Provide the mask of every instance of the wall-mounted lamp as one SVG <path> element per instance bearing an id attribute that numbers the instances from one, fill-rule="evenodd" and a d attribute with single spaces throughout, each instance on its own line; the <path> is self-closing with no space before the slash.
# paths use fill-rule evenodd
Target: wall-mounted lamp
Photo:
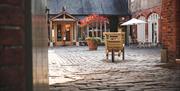
<path id="1" fill-rule="evenodd" d="M 121 20 L 125 20 L 125 17 L 122 17 Z"/>

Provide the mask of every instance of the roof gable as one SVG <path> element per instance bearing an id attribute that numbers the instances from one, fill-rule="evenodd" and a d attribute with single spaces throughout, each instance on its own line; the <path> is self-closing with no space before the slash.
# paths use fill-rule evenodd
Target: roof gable
<path id="1" fill-rule="evenodd" d="M 71 20 L 69 19 L 76 21 L 77 19 L 68 13 L 64 11 L 55 16 L 50 19 L 50 20 L 54 21 L 53 20 L 59 19 L 66 20 L 64 19 L 69 20 L 67 19 Z"/>

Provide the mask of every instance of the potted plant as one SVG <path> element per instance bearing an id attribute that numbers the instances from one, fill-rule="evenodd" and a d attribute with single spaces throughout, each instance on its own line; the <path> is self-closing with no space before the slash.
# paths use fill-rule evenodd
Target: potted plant
<path id="1" fill-rule="evenodd" d="M 89 48 L 89 50 L 97 50 L 98 44 L 102 43 L 101 42 L 101 38 L 97 37 L 87 37 L 86 40 L 87 44 Z"/>

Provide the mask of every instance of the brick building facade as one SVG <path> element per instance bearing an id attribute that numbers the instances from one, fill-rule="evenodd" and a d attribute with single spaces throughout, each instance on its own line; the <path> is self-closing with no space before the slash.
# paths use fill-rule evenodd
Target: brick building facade
<path id="1" fill-rule="evenodd" d="M 144 16 L 145 20 L 143 20 L 147 22 L 147 24 L 145 24 L 145 32 L 146 40 L 148 40 L 149 27 L 148 24 L 149 26 L 149 21 L 148 20 L 151 15 L 156 14 L 159 16 L 158 21 L 158 33 L 159 31 L 158 35 L 159 33 L 158 40 L 161 44 L 161 27 L 160 29 L 161 25 L 160 19 L 161 11 L 161 5 L 158 6 L 156 6 L 146 9 L 135 12 L 134 12 L 132 17 L 139 19 L 141 19 L 142 16 L 143 18 Z M 137 34 L 138 30 L 137 28 L 136 32 Z M 140 31 L 142 30 L 140 29 L 139 29 Z M 136 27 L 138 28 L 138 26 Z"/>
<path id="2" fill-rule="evenodd" d="M 136 31 L 132 32 L 136 34 L 135 38 L 136 38 L 138 42 L 145 42 L 143 43 L 147 42 L 153 44 L 157 44 L 161 43 L 161 24 L 160 20 L 161 16 L 161 0 L 151 0 L 153 1 L 145 0 L 134 0 L 132 3 L 131 7 L 132 13 L 132 17 L 135 18 L 148 22 L 145 24 L 141 24 L 137 25 L 137 26 L 134 30 Z"/>
<path id="3" fill-rule="evenodd" d="M 179 19 L 180 13 L 180 7 L 179 5 L 180 1 L 178 0 L 162 0 L 162 20 L 161 18 L 162 24 L 162 37 L 163 47 L 168 49 L 168 54 L 169 52 L 168 59 L 169 57 L 170 61 L 174 61 L 176 59 L 180 59 L 180 35 L 179 37 L 180 33 L 180 17 Z"/>
<path id="4" fill-rule="evenodd" d="M 180 58 L 180 42 L 179 33 L 180 29 L 178 25 L 179 25 L 179 20 L 178 15 L 180 14 L 179 11 L 179 7 L 178 5 L 179 1 L 177 0 L 158 0 L 155 2 L 152 0 L 153 1 L 144 0 L 134 0 L 134 2 L 132 2 L 132 17 L 137 18 L 141 17 L 142 16 L 144 17 L 146 22 L 148 23 L 144 25 L 145 29 L 145 35 L 147 40 L 149 38 L 147 38 L 149 31 L 149 21 L 148 17 L 152 14 L 155 13 L 159 15 L 158 22 L 159 25 L 158 26 L 159 35 L 158 38 L 159 42 L 162 44 L 163 48 L 169 49 L 168 50 L 168 57 L 169 61 L 173 61 Z M 137 32 L 138 30 L 138 25 L 135 32 L 137 35 L 138 36 Z M 148 1 L 148 3 L 146 2 Z"/>

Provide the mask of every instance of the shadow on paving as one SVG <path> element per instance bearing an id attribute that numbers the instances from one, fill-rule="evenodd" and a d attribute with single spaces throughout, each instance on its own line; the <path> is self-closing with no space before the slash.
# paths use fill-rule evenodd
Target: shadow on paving
<path id="1" fill-rule="evenodd" d="M 140 71 L 132 70 L 120 70 L 122 69 L 116 70 L 101 70 L 97 72 L 89 74 L 82 74 L 82 76 L 84 79 L 73 81 L 65 83 L 59 83 L 51 85 L 50 86 L 50 91 L 180 91 L 180 69 L 179 65 L 171 65 L 167 64 L 165 65 L 161 65 L 151 66 L 155 69 L 147 70 L 145 69 Z"/>

